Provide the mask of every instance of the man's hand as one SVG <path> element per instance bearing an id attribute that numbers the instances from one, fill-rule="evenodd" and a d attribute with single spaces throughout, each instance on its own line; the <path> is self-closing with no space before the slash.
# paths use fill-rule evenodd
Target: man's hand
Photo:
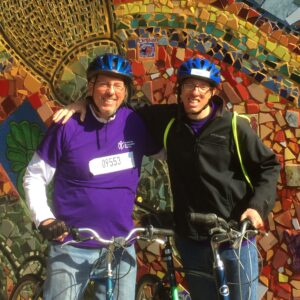
<path id="1" fill-rule="evenodd" d="M 61 242 L 65 239 L 64 238 L 68 235 L 68 229 L 65 223 L 62 221 L 55 219 L 47 219 L 40 224 L 38 228 L 41 233 L 43 237 L 49 241 L 55 240 Z"/>
<path id="2" fill-rule="evenodd" d="M 61 109 L 56 112 L 55 113 L 53 116 L 53 120 L 56 124 L 57 123 L 61 120 L 62 120 L 62 124 L 65 124 L 71 117 L 74 113 L 80 113 L 80 118 L 81 122 L 83 122 L 85 118 L 86 112 L 86 106 L 87 104 L 83 101 L 79 101 L 72 103 Z"/>
<path id="3" fill-rule="evenodd" d="M 241 216 L 241 221 L 247 218 L 251 221 L 252 225 L 257 229 L 262 228 L 264 224 L 262 219 L 258 212 L 254 209 L 248 208 Z"/>

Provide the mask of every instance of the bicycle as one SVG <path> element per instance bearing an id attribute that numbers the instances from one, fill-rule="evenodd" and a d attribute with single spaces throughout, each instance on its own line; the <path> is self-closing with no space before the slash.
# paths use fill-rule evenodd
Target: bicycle
<path id="1" fill-rule="evenodd" d="M 169 236 L 162 251 L 163 253 L 163 257 L 167 264 L 167 268 L 165 276 L 161 279 L 154 275 L 145 275 L 137 285 L 136 300 L 170 300 L 168 299 L 176 300 L 181 299 L 178 291 L 178 287 L 176 281 L 176 272 L 188 273 L 197 276 L 202 276 L 214 281 L 215 281 L 218 294 L 220 300 L 229 300 L 230 298 L 229 284 L 237 284 L 227 282 L 224 264 L 220 257 L 219 250 L 220 246 L 225 243 L 229 243 L 240 252 L 240 250 L 243 239 L 248 239 L 245 235 L 250 234 L 255 235 L 259 233 L 257 230 L 246 230 L 251 224 L 249 220 L 247 219 L 242 222 L 239 230 L 232 228 L 233 222 L 228 222 L 214 214 L 191 213 L 189 216 L 190 221 L 194 223 L 204 225 L 210 227 L 209 231 L 213 256 L 213 262 L 214 275 L 209 274 L 197 269 L 174 268 L 173 259 L 173 250 L 170 242 L 170 238 Z M 239 283 L 240 287 L 244 283 Z M 258 278 L 250 280 L 250 282 Z"/>
<path id="2" fill-rule="evenodd" d="M 9 300 L 27 300 L 32 299 L 31 296 L 34 293 L 42 286 L 43 281 L 42 277 L 45 269 L 45 259 L 40 252 L 31 252 L 27 258 L 20 264 L 18 260 L 9 248 L 1 241 L 0 244 L 0 252 L 2 252 L 10 263 L 14 271 L 17 280 L 17 284 L 13 288 L 9 298 Z M 37 298 L 34 300 L 43 299 L 41 298 Z"/>
<path id="3" fill-rule="evenodd" d="M 69 229 L 73 239 L 62 244 L 62 247 L 69 244 L 74 244 L 90 240 L 94 240 L 102 244 L 106 245 L 108 249 L 108 253 L 106 257 L 106 300 L 113 300 L 113 282 L 114 282 L 112 266 L 114 249 L 120 248 L 124 249 L 134 241 L 140 239 L 162 243 L 162 241 L 158 236 L 167 236 L 174 233 L 173 231 L 166 229 L 155 228 L 151 226 L 148 227 L 138 227 L 131 230 L 126 238 L 119 237 L 108 240 L 104 239 L 95 231 L 89 228 L 75 228 Z M 10 300 L 39 300 L 43 299 L 43 288 L 44 280 L 40 277 L 31 274 L 23 277 L 18 283 L 11 295 Z M 88 281 L 95 281 L 99 279 L 92 272 Z"/>

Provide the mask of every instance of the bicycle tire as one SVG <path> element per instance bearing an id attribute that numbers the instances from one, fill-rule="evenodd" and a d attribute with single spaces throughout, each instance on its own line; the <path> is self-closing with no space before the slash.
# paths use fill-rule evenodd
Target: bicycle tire
<path id="1" fill-rule="evenodd" d="M 34 274 L 27 274 L 22 277 L 14 287 L 9 298 L 9 300 L 42 300 L 43 289 L 43 285 L 44 281 L 38 276 Z"/>
<path id="2" fill-rule="evenodd" d="M 19 266 L 18 271 L 19 278 L 23 278 L 26 275 L 35 275 L 39 277 L 40 277 L 45 269 L 45 258 L 41 256 L 35 255 L 33 256 L 27 257 L 21 265 Z"/>
<path id="3" fill-rule="evenodd" d="M 170 300 L 170 296 L 169 289 L 165 287 L 159 277 L 158 277 L 154 275 L 148 275 L 150 274 L 143 276 L 139 281 L 137 285 L 136 291 L 136 295 L 135 300 Z"/>

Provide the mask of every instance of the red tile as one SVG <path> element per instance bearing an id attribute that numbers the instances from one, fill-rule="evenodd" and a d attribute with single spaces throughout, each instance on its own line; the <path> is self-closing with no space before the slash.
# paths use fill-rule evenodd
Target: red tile
<path id="1" fill-rule="evenodd" d="M 259 104 L 255 103 L 256 102 L 249 100 L 251 101 L 246 102 L 247 113 L 250 114 L 254 114 L 259 112 L 260 111 Z"/>
<path id="2" fill-rule="evenodd" d="M 182 61 L 178 59 L 175 57 L 175 59 L 174 57 L 172 61 L 174 68 L 178 68 L 182 63 Z"/>
<path id="3" fill-rule="evenodd" d="M 145 69 L 142 63 L 135 60 L 135 61 L 132 62 L 132 70 L 134 75 L 138 77 L 139 76 L 144 76 L 145 74 Z"/>
<path id="4" fill-rule="evenodd" d="M 286 211 L 278 215 L 274 218 L 274 221 L 279 224 L 288 228 L 291 228 L 292 226 L 291 220 L 292 218 L 291 213 L 290 211 Z"/>
<path id="5" fill-rule="evenodd" d="M 238 76 L 242 78 L 244 86 L 248 87 L 249 85 L 253 83 L 248 76 L 249 75 L 247 75 L 244 73 L 239 72 L 239 75 Z"/>
<path id="6" fill-rule="evenodd" d="M 7 115 L 8 115 L 14 111 L 17 107 L 12 97 L 9 96 L 7 97 L 3 100 L 1 104 L 4 111 Z"/>
<path id="7" fill-rule="evenodd" d="M 292 203 L 293 203 L 291 199 L 285 198 L 283 198 L 281 202 L 282 203 L 282 207 L 284 211 L 290 210 L 291 208 Z"/>
<path id="8" fill-rule="evenodd" d="M 259 17 L 260 15 L 261 14 L 254 9 L 253 8 L 249 8 L 248 15 L 247 14 L 247 19 L 255 17 Z"/>
<path id="9" fill-rule="evenodd" d="M 137 58 L 136 55 L 136 49 L 128 49 L 126 54 L 128 59 L 131 60 L 133 60 Z"/>
<path id="10" fill-rule="evenodd" d="M 1 97 L 5 97 L 9 95 L 9 80 L 4 79 L 0 79 L 0 95 Z"/>
<path id="11" fill-rule="evenodd" d="M 194 51 L 192 49 L 188 48 L 186 48 L 185 53 L 185 60 L 189 59 L 189 58 L 193 57 L 194 53 Z"/>
<path id="12" fill-rule="evenodd" d="M 286 139 L 285 140 L 285 135 L 283 130 L 280 130 L 276 132 L 274 136 L 274 141 L 280 143 L 280 142 L 284 142 Z"/>
<path id="13" fill-rule="evenodd" d="M 162 60 L 165 61 L 167 56 L 167 53 L 165 47 L 161 46 L 158 48 L 158 60 Z"/>
<path id="14" fill-rule="evenodd" d="M 156 271 L 163 271 L 163 267 L 162 269 L 161 263 L 160 265 L 157 261 L 153 261 L 151 264 L 153 269 Z"/>
<path id="15" fill-rule="evenodd" d="M 170 78 L 171 81 L 175 83 L 177 80 L 177 78 L 175 74 L 173 74 Z"/>
<path id="16" fill-rule="evenodd" d="M 39 108 L 42 104 L 39 94 L 40 93 L 34 93 L 35 94 L 31 94 L 29 97 L 28 95 L 28 99 L 34 109 L 35 109 Z"/>
<path id="17" fill-rule="evenodd" d="M 287 253 L 283 250 L 280 247 L 276 252 L 272 260 L 272 265 L 274 269 L 277 269 L 284 266 L 289 258 L 288 253 Z"/>
<path id="18" fill-rule="evenodd" d="M 143 84 L 145 81 L 145 79 L 141 77 L 140 78 L 136 77 L 134 79 L 134 86 L 141 85 L 139 86 L 143 85 Z"/>
<path id="19" fill-rule="evenodd" d="M 165 67 L 166 69 L 172 67 L 171 60 L 169 55 L 167 55 L 165 62 Z"/>
<path id="20" fill-rule="evenodd" d="M 291 294 L 284 290 L 285 289 L 278 288 L 277 291 L 276 295 L 281 298 L 278 299 L 283 300 L 291 300 Z"/>
<path id="21" fill-rule="evenodd" d="M 154 79 L 152 82 L 152 86 L 154 92 L 155 91 L 163 89 L 165 81 L 165 79 L 163 78 L 156 78 L 158 79 Z"/>
<path id="22" fill-rule="evenodd" d="M 224 69 L 221 72 L 222 75 L 225 79 L 231 86 L 236 86 L 237 83 L 233 75 L 233 73 Z"/>
<path id="23" fill-rule="evenodd" d="M 286 283 L 282 283 L 278 284 L 279 287 L 289 293 L 291 293 L 291 288 L 290 284 Z"/>
<path id="24" fill-rule="evenodd" d="M 271 270 L 271 265 L 267 265 L 263 267 L 261 273 L 263 275 L 267 277 L 269 277 Z"/>

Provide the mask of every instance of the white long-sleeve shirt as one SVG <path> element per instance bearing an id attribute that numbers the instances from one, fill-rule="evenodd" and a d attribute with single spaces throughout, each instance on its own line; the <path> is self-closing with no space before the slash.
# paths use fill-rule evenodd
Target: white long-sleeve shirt
<path id="1" fill-rule="evenodd" d="M 44 220 L 51 218 L 55 218 L 48 203 L 47 198 L 46 187 L 51 181 L 55 173 L 56 169 L 52 167 L 39 157 L 40 156 L 35 152 L 26 170 L 23 180 L 23 184 L 26 200 L 27 203 L 31 212 L 31 216 L 36 226 L 38 227 L 40 223 Z"/>

